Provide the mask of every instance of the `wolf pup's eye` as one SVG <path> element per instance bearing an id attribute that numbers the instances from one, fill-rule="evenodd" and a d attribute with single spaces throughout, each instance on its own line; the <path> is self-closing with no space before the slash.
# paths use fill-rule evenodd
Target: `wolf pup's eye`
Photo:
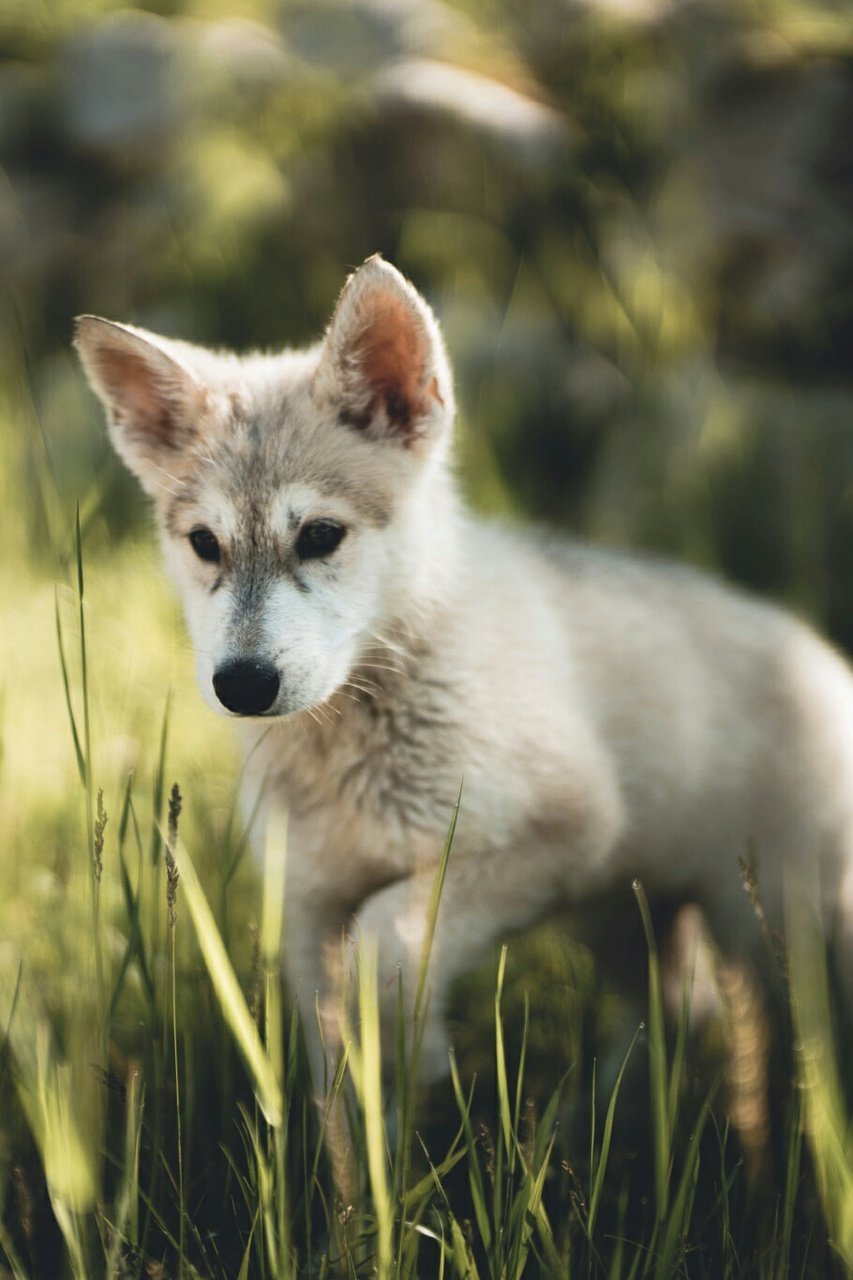
<path id="1" fill-rule="evenodd" d="M 343 538 L 346 531 L 344 527 L 331 520 L 320 519 L 305 524 L 300 531 L 296 545 L 297 553 L 302 560 L 322 557 L 328 555 L 335 550 Z"/>
<path id="2" fill-rule="evenodd" d="M 220 559 L 220 547 L 217 539 L 211 531 L 204 527 L 196 527 L 190 532 L 189 537 L 190 544 L 197 555 L 201 560 L 217 563 Z"/>

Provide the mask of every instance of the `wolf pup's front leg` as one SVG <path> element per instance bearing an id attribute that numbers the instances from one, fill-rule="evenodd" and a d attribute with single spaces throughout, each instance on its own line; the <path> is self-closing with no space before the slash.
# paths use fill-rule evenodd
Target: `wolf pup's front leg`
<path id="1" fill-rule="evenodd" d="M 575 786 L 566 787 L 566 800 L 548 837 L 528 826 L 515 829 L 504 843 L 484 848 L 471 847 L 470 832 L 465 831 L 463 793 L 460 848 L 451 851 L 434 920 L 430 918 L 437 870 L 429 866 L 369 896 L 356 913 L 353 929 L 354 944 L 376 947 L 386 1073 L 391 1069 L 397 1041 L 398 988 L 401 983 L 408 1052 L 413 1049 L 416 1019 L 419 1045 L 418 1078 L 428 1083 L 447 1075 L 449 1042 L 444 1015 L 451 983 L 475 966 L 492 945 L 562 907 L 573 905 L 613 881 L 613 852 L 618 846 L 624 822 L 621 797 L 606 759 L 590 745 L 584 761 L 575 761 Z"/>

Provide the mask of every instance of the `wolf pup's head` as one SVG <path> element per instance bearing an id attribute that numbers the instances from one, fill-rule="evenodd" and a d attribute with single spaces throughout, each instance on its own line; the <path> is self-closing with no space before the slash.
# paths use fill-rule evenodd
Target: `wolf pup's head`
<path id="1" fill-rule="evenodd" d="M 76 344 L 92 386 L 104 405 L 114 446 L 155 501 L 167 563 L 180 591 L 195 647 L 201 688 L 210 705 L 241 716 L 283 715 L 320 704 L 342 684 L 381 628 L 405 613 L 406 603 L 429 589 L 426 547 L 436 547 L 436 505 L 446 487 L 446 454 L 454 410 L 451 378 L 436 320 L 419 294 L 393 267 L 374 257 L 349 277 L 323 341 L 308 351 L 238 357 L 159 337 L 140 329 L 85 315 L 77 321 Z"/>

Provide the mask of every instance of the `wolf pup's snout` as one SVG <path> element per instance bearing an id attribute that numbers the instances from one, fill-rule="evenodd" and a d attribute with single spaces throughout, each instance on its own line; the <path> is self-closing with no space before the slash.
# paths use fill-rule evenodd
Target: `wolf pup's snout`
<path id="1" fill-rule="evenodd" d="M 238 659 L 225 664 L 214 673 L 212 682 L 217 697 L 224 707 L 235 714 L 246 715 L 259 715 L 270 710 L 278 694 L 280 682 L 279 674 L 275 667 L 266 661 Z"/>

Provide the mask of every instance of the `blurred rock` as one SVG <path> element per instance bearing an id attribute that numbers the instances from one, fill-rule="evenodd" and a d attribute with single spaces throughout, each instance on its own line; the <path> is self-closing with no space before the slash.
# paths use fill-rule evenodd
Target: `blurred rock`
<path id="1" fill-rule="evenodd" d="M 389 60 L 408 55 L 432 53 L 464 24 L 463 18 L 437 0 L 304 0 L 287 5 L 284 11 L 282 25 L 288 43 L 298 55 L 313 65 L 349 74 L 374 70 Z"/>
<path id="2" fill-rule="evenodd" d="M 195 50 L 202 58 L 219 64 L 237 85 L 255 88 L 262 87 L 267 89 L 279 84 L 293 69 L 293 60 L 289 55 L 279 34 L 260 23 L 236 18 L 213 22 L 196 22 L 188 31 Z"/>
<path id="3" fill-rule="evenodd" d="M 170 138 L 181 119 L 182 83 L 178 70 L 180 36 L 173 23 L 150 14 L 136 11 L 121 11 L 108 16 L 70 39 L 60 58 L 59 77 L 64 125 L 74 142 L 92 148 L 129 154 L 143 152 L 149 157 Z"/>
<path id="4" fill-rule="evenodd" d="M 48 76 L 44 68 L 28 64 L 22 60 L 0 64 L 0 151 L 6 153 L 19 142 L 26 130 L 33 113 L 37 111 L 48 87 Z"/>
<path id="5" fill-rule="evenodd" d="M 374 86 L 381 104 L 393 106 L 401 104 L 431 114 L 450 117 L 467 126 L 510 143 L 529 159 L 544 160 L 553 154 L 555 148 L 565 144 L 573 138 L 574 132 L 563 115 L 530 97 L 493 79 L 446 63 L 423 59 L 406 59 L 391 64 L 376 76 Z"/>

